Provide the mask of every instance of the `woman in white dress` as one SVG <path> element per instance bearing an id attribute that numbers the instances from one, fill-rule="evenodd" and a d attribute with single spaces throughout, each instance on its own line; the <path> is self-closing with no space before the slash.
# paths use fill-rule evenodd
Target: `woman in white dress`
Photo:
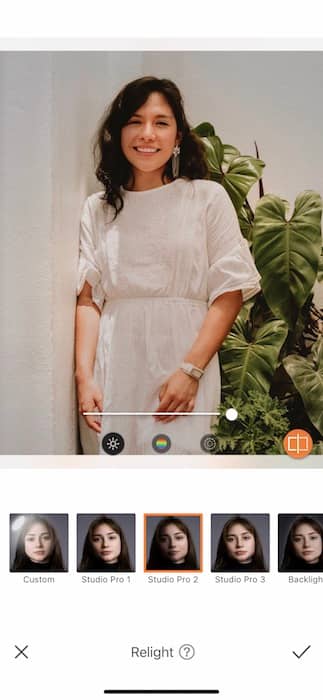
<path id="1" fill-rule="evenodd" d="M 169 454 L 196 454 L 202 452 L 201 439 L 210 432 L 210 415 L 202 416 L 193 413 L 215 413 L 220 401 L 220 377 L 217 353 L 241 307 L 242 301 L 258 291 L 259 276 L 241 232 L 231 200 L 222 186 L 207 179 L 207 169 L 202 142 L 192 133 L 184 113 L 181 95 L 172 81 L 150 77 L 143 77 L 128 84 L 117 96 L 103 119 L 98 136 L 99 163 L 96 172 L 105 189 L 87 198 L 82 217 L 80 251 L 80 270 L 76 319 L 76 378 L 80 413 L 105 412 L 103 416 L 81 415 L 81 438 L 84 454 L 105 453 L 101 442 L 108 433 L 120 433 L 124 441 L 123 454 L 155 454 L 156 435 L 167 435 L 156 443 L 169 447 Z"/>

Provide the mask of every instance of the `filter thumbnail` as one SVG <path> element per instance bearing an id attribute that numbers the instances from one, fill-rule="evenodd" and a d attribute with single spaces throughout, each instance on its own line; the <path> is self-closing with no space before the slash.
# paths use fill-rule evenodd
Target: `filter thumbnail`
<path id="1" fill-rule="evenodd" d="M 220 514 L 211 514 L 211 571 L 228 572 L 265 572 L 269 570 L 269 514 L 236 515 Z"/>
<path id="2" fill-rule="evenodd" d="M 135 514 L 78 514 L 77 519 L 77 549 L 78 563 L 77 570 L 81 572 L 130 572 L 135 571 Z"/>
<path id="3" fill-rule="evenodd" d="M 10 514 L 10 572 L 63 572 L 68 570 L 68 515 L 64 514 Z"/>
<path id="4" fill-rule="evenodd" d="M 279 561 L 278 566 L 280 572 L 308 572 L 323 571 L 323 514 L 280 514 L 278 519 Z"/>
<path id="5" fill-rule="evenodd" d="M 164 514 L 154 515 L 146 514 L 145 519 L 145 571 L 178 571 L 202 571 L 202 516 L 198 514 Z"/>

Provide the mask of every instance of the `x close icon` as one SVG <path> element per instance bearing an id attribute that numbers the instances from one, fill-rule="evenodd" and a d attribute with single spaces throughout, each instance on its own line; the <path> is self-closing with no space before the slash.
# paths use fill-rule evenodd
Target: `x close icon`
<path id="1" fill-rule="evenodd" d="M 19 651 L 18 652 L 14 658 L 16 659 L 21 656 L 25 657 L 27 659 L 29 658 L 27 654 L 25 652 L 29 645 L 25 645 L 22 649 L 16 645 L 15 644 L 15 649 Z"/>

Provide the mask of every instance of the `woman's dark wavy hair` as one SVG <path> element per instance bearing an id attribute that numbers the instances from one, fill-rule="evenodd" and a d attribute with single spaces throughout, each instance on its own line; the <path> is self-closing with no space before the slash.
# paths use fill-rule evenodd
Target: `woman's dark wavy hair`
<path id="1" fill-rule="evenodd" d="M 312 517 L 304 515 L 299 515 L 293 522 L 288 533 L 283 557 L 281 565 L 279 569 L 281 571 L 297 571 L 304 566 L 304 560 L 297 556 L 294 547 L 293 541 L 297 528 L 301 525 L 305 524 L 310 526 L 313 530 L 319 534 L 323 544 L 323 528 L 321 523 Z M 318 563 L 313 565 L 313 569 L 319 569 L 323 571 L 323 550 Z"/>
<path id="2" fill-rule="evenodd" d="M 15 557 L 12 568 L 12 571 L 30 571 L 30 569 L 36 570 L 37 564 L 35 564 L 30 560 L 25 551 L 25 537 L 33 525 L 37 523 L 43 524 L 50 534 L 52 541 L 52 547 L 48 562 L 39 565 L 39 570 L 56 572 L 65 571 L 60 544 L 54 528 L 45 518 L 40 515 L 33 515 L 26 520 L 21 527 L 17 543 Z"/>
<path id="3" fill-rule="evenodd" d="M 79 567 L 79 571 L 91 571 L 102 570 L 104 567 L 104 562 L 96 553 L 93 547 L 92 542 L 95 529 L 102 524 L 106 525 L 119 535 L 121 543 L 121 548 L 118 560 L 114 566 L 115 571 L 132 571 L 127 543 L 123 531 L 117 522 L 113 519 L 103 514 L 91 522 L 84 542 L 81 562 Z"/>
<path id="4" fill-rule="evenodd" d="M 174 525 L 186 535 L 188 543 L 188 551 L 184 561 L 186 570 L 197 570 L 198 568 L 196 553 L 194 543 L 189 529 L 185 523 L 179 518 L 173 516 L 169 516 L 159 521 L 155 530 L 151 543 L 149 557 L 147 565 L 147 569 L 151 570 L 176 569 L 176 565 L 172 564 L 167 557 L 164 556 L 160 548 L 160 539 L 163 534 L 163 530 L 169 525 Z"/>
<path id="5" fill-rule="evenodd" d="M 237 570 L 237 562 L 231 557 L 229 555 L 226 543 L 226 539 L 232 526 L 238 524 L 245 528 L 249 532 L 253 535 L 255 542 L 255 551 L 252 562 L 251 567 L 248 564 L 248 570 L 263 572 L 267 570 L 265 566 L 263 551 L 259 536 L 255 527 L 248 519 L 238 515 L 231 518 L 226 522 L 223 528 L 218 544 L 216 559 L 213 569 L 213 571 L 229 571 L 233 569 Z M 241 570 L 243 570 L 243 564 L 241 564 Z"/>
<path id="6" fill-rule="evenodd" d="M 121 147 L 121 130 L 127 123 L 136 110 L 146 102 L 151 93 L 156 92 L 162 94 L 167 101 L 176 119 L 177 129 L 181 137 L 180 145 L 181 149 L 179 177 L 185 177 L 189 179 L 203 179 L 207 177 L 208 170 L 203 142 L 192 132 L 185 115 L 182 98 L 179 89 L 171 80 L 147 76 L 129 82 L 117 95 L 103 117 L 94 144 L 94 155 L 97 165 L 95 173 L 98 179 L 104 186 L 105 190 L 102 198 L 115 209 L 115 218 L 123 207 L 123 200 L 120 186 L 126 187 L 132 179 L 132 167 L 123 154 Z M 165 166 L 163 177 L 165 182 L 173 179 L 171 163 L 171 157 Z"/>

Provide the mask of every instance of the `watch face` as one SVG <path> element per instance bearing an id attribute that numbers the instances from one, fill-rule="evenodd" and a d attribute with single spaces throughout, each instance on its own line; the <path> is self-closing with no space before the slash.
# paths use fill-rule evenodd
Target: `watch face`
<path id="1" fill-rule="evenodd" d="M 192 368 L 191 371 L 191 376 L 197 379 L 201 378 L 200 377 L 200 373 L 196 369 Z"/>

